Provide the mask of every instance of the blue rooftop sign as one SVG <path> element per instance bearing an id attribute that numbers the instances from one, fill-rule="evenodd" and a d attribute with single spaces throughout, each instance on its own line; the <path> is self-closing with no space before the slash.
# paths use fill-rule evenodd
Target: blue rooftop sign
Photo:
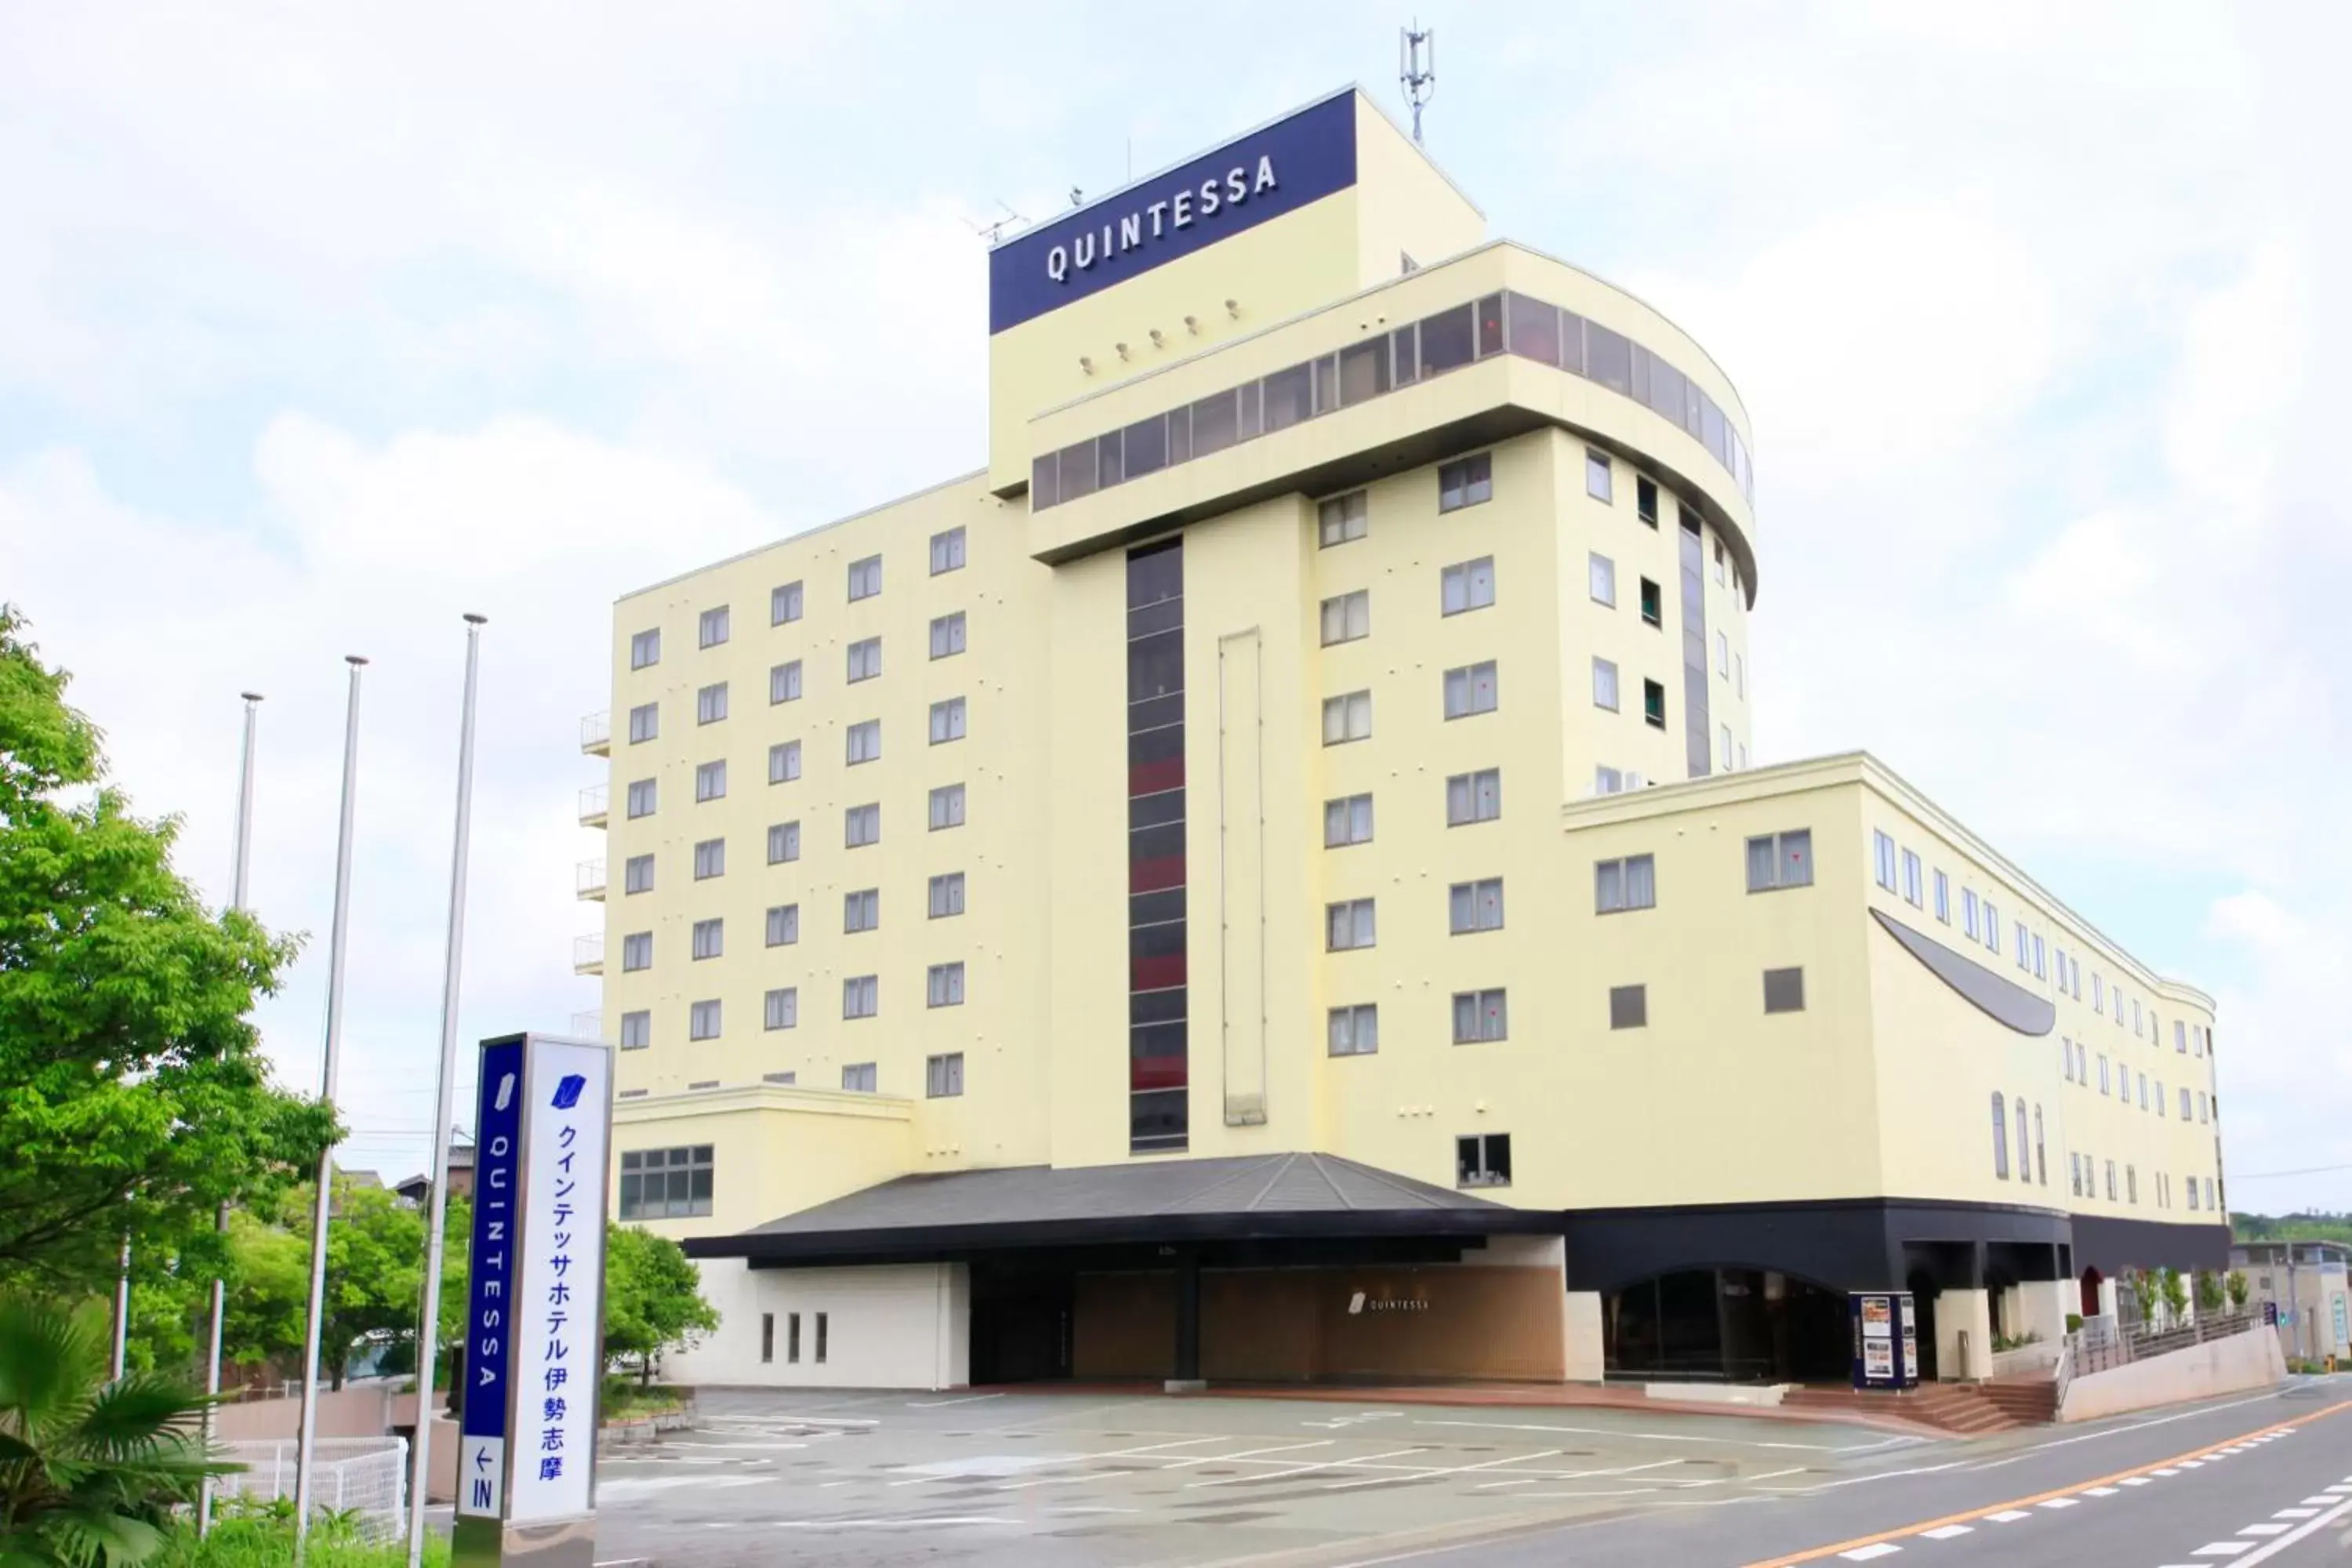
<path id="1" fill-rule="evenodd" d="M 1348 187 L 1357 181 L 1354 94 L 1352 90 L 1335 95 L 1182 164 L 1009 240 L 990 254 L 991 332 L 1000 332 Z"/>

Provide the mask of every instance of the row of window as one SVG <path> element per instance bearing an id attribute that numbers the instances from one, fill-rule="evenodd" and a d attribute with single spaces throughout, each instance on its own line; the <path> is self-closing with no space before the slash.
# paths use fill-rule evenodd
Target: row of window
<path id="1" fill-rule="evenodd" d="M 1461 1045 L 1502 1041 L 1508 1037 L 1507 991 L 1500 987 L 1454 993 L 1451 1003 L 1453 1044 Z M 1329 1008 L 1327 1016 L 1328 1054 L 1334 1057 L 1376 1055 L 1380 1045 L 1378 1004 L 1355 1004 Z M 1645 984 L 1612 986 L 1608 992 L 1609 1026 L 1612 1031 L 1644 1028 L 1648 1026 Z M 1802 968 L 1763 971 L 1765 1013 L 1771 1014 L 1804 1011 Z"/>
<path id="2" fill-rule="evenodd" d="M 957 871 L 929 878 L 928 919 L 960 917 L 966 910 L 964 872 Z M 879 889 L 851 890 L 844 895 L 844 933 L 856 933 L 879 929 Z M 796 945 L 800 935 L 800 909 L 797 902 L 769 907 L 764 915 L 765 946 Z M 694 960 L 716 959 L 724 956 L 724 917 L 715 917 L 692 923 L 691 951 Z M 624 934 L 622 941 L 622 968 L 625 973 L 646 970 L 652 966 L 654 933 L 648 931 Z"/>
<path id="3" fill-rule="evenodd" d="M 1932 872 L 1932 890 L 1917 852 L 1899 847 L 1891 834 L 1873 829 L 1874 878 L 1879 887 L 1924 910 L 1932 898 L 1934 918 L 1949 926 L 1953 921 L 1949 879 L 1940 868 Z M 2032 931 L 2021 917 L 2011 922 L 2011 952 L 2016 967 L 2041 981 L 2053 978 L 2058 992 L 2082 1001 L 2084 994 L 2080 960 Z M 2003 952 L 2001 915 L 1994 901 L 1968 888 L 1961 892 L 1959 926 L 1964 935 L 1997 954 Z M 2126 998 L 2120 982 L 2113 987 L 2113 1017 L 2116 1025 L 2161 1047 L 2162 1024 L 2151 1007 L 2144 1012 L 2139 997 Z M 2210 1039 L 2206 1029 L 2176 1017 L 2173 1035 L 2176 1052 L 2203 1057 Z M 2094 1014 L 2106 1015 L 2110 991 L 2103 973 L 2092 972 L 2089 999 Z"/>
<path id="4" fill-rule="evenodd" d="M 1034 458 L 1029 505 L 1037 512 L 1382 395 L 1483 359 L 1505 353 L 1534 360 L 1588 378 L 1651 407 L 1704 445 L 1748 496 L 1753 488 L 1745 447 L 1721 408 L 1686 374 L 1617 332 L 1528 296 L 1505 292 L 1447 310 L 1340 350 Z"/>
<path id="5" fill-rule="evenodd" d="M 1618 606 L 1616 567 L 1613 558 L 1593 552 L 1589 553 L 1589 595 L 1594 602 L 1611 609 Z M 1733 684 L 1737 697 L 1745 699 L 1745 657 L 1732 650 L 1727 632 L 1717 628 L 1713 635 L 1716 676 Z M 1640 577 L 1638 603 L 1642 622 L 1663 632 L 1663 592 L 1661 584 L 1647 577 Z"/>
<path id="6" fill-rule="evenodd" d="M 2022 1183 L 2048 1185 L 2048 1172 L 2044 1152 L 2042 1111 L 2039 1104 L 2032 1107 L 2031 1139 L 2029 1143 L 2028 1103 L 2021 1095 L 2015 1100 L 2016 1167 L 2014 1178 Z M 1996 1090 L 1991 1096 L 1994 1170 L 1997 1177 L 2005 1180 L 2012 1177 L 2008 1119 L 2003 1094 Z"/>
<path id="7" fill-rule="evenodd" d="M 1450 616 L 1492 606 L 1496 604 L 1496 575 L 1493 557 L 1486 556 L 1441 568 L 1441 616 Z M 1360 639 L 1370 635 L 1370 589 L 1360 589 L 1324 599 L 1319 605 L 1321 645 L 1328 647 Z"/>
<path id="8" fill-rule="evenodd" d="M 968 647 L 965 613 L 961 611 L 934 619 L 930 625 L 930 658 L 935 660 L 964 653 Z M 882 670 L 882 638 L 877 636 L 848 645 L 846 681 L 854 684 L 880 677 Z M 799 700 L 805 691 L 802 659 L 793 659 L 772 667 L 769 679 L 769 701 L 773 706 Z M 696 695 L 696 716 L 698 726 L 725 721 L 730 712 L 730 683 L 722 680 L 699 688 Z M 655 700 L 630 709 L 627 725 L 628 743 L 638 744 L 656 740 L 660 735 L 659 701 Z"/>
<path id="9" fill-rule="evenodd" d="M 829 1345 L 829 1313 L 823 1311 L 813 1312 L 814 1329 L 812 1363 L 822 1364 L 827 1361 Z M 786 1362 L 798 1364 L 802 1359 L 802 1312 L 793 1311 L 786 1313 Z M 761 1313 L 760 1360 L 765 1364 L 774 1361 L 774 1313 Z"/>
<path id="10" fill-rule="evenodd" d="M 2096 1057 L 2096 1088 L 2101 1096 L 2119 1095 L 2127 1105 L 2133 1102 L 2135 1075 L 2137 1081 L 2138 1108 L 2166 1118 L 2175 1101 L 2168 1099 L 2163 1079 L 2153 1079 L 2153 1094 L 2149 1076 L 2119 1061 L 2111 1066 L 2109 1058 L 2103 1052 Z M 2088 1047 L 2082 1041 L 2062 1037 L 2062 1071 L 2067 1080 L 2089 1089 L 2094 1080 Z M 2202 1089 L 2193 1090 L 2183 1085 L 2177 1089 L 2178 1117 L 2185 1122 L 2191 1119 L 2193 1104 L 2195 1121 L 2207 1124 L 2219 1110 L 2214 1099 Z"/>
<path id="11" fill-rule="evenodd" d="M 936 575 L 961 569 L 966 564 L 966 530 L 961 526 L 932 535 L 929 542 L 930 574 Z M 879 553 L 851 562 L 846 568 L 846 599 L 855 602 L 880 595 L 883 584 L 883 558 Z M 800 621 L 804 612 L 804 584 L 799 580 L 772 589 L 771 610 L 772 626 Z M 731 636 L 731 609 L 728 605 L 704 609 L 698 617 L 698 647 L 705 649 L 728 643 Z M 658 664 L 661 657 L 661 633 L 657 627 L 634 633 L 631 642 L 631 669 L 640 669 Z"/>
<path id="12" fill-rule="evenodd" d="M 966 786 L 961 783 L 933 787 L 928 794 L 928 830 L 941 831 L 962 826 L 966 820 Z M 881 803 L 866 803 L 845 808 L 844 847 L 862 847 L 881 841 Z M 767 861 L 770 865 L 795 862 L 801 858 L 801 823 L 794 820 L 771 825 L 766 834 Z M 694 847 L 694 873 L 697 879 L 707 879 L 726 874 L 726 848 L 724 837 L 698 841 Z M 655 857 L 651 853 L 628 858 L 625 862 L 625 895 L 651 891 L 655 885 Z"/>
<path id="13" fill-rule="evenodd" d="M 927 1008 L 960 1007 L 965 1001 L 965 965 L 960 961 L 927 967 Z M 878 975 L 846 976 L 842 983 L 842 1019 L 854 1020 L 878 1016 Z M 799 1023 L 798 987 L 786 986 L 766 989 L 762 1002 L 762 1027 L 765 1032 L 795 1029 Z M 722 1038 L 724 1025 L 723 1000 L 710 998 L 690 1002 L 688 1008 L 688 1040 L 700 1042 Z M 651 1010 L 642 1009 L 622 1013 L 619 1045 L 625 1049 L 646 1048 L 651 1045 Z"/>
<path id="14" fill-rule="evenodd" d="M 2102 1162 L 2091 1153 L 2069 1153 L 2070 1188 L 2074 1196 L 2099 1198 Z M 2126 1163 L 2121 1167 L 2122 1184 L 2118 1184 L 2118 1164 L 2114 1159 L 2104 1160 L 2105 1199 L 2112 1203 L 2138 1204 L 2139 1193 L 2136 1164 Z M 2214 1178 L 2192 1173 L 2186 1176 L 2187 1209 L 2219 1213 Z M 2174 1207 L 2172 1179 L 2168 1173 L 2154 1172 L 2155 1203 L 2159 1207 Z"/>

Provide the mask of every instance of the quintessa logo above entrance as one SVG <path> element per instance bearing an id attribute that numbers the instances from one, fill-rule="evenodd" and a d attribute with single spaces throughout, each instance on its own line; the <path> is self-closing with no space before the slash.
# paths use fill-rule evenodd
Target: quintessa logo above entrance
<path id="1" fill-rule="evenodd" d="M 1348 1310 L 1349 1315 L 1354 1315 L 1407 1312 L 1423 1312 L 1430 1310 L 1430 1302 L 1423 1299 L 1370 1298 L 1365 1291 L 1353 1292 Z"/>
<path id="2" fill-rule="evenodd" d="M 1007 330 L 1350 186 L 1357 180 L 1356 92 L 1339 93 L 1188 162 L 1004 242 L 991 253 L 991 333 Z"/>
<path id="3" fill-rule="evenodd" d="M 1225 208 L 1238 208 L 1252 195 L 1276 189 L 1278 184 L 1272 154 L 1260 154 L 1254 176 L 1238 163 L 1230 169 L 1222 182 L 1213 177 L 1202 181 L 1196 189 L 1184 188 L 1100 227 L 1099 248 L 1093 232 L 1080 234 L 1072 244 L 1052 246 L 1045 258 L 1047 275 L 1057 284 L 1068 281 L 1073 266 L 1082 270 L 1143 247 L 1147 237 L 1156 242 L 1168 233 L 1185 230 L 1198 219 L 1211 218 Z"/>

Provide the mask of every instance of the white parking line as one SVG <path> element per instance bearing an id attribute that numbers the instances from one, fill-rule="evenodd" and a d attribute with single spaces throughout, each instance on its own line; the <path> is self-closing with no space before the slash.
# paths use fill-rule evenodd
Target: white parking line
<path id="1" fill-rule="evenodd" d="M 1005 1397 L 1002 1393 L 986 1394 L 925 1402 L 908 1402 L 908 1408 L 937 1408 L 988 1401 Z"/>
<path id="2" fill-rule="evenodd" d="M 1185 1489 L 1212 1489 L 1241 1483 L 1262 1483 L 1341 1467 L 1349 1463 L 1360 1464 L 1426 1451 L 1417 1446 L 1365 1457 L 1356 1461 L 1330 1460 L 1276 1469 L 1265 1475 L 1227 1477 L 1215 1479 L 1188 1483 Z M 1395 1478 L 1379 1478 L 1385 1480 Z"/>
<path id="3" fill-rule="evenodd" d="M 1732 1438 L 1688 1434 L 1663 1434 L 1528 1423 L 1511 1423 L 1446 1419 L 1416 1420 L 1417 1425 L 1614 1437 L 1625 1439 L 1850 1454 L 1875 1451 L 1886 1447 L 1922 1440 L 1900 1436 L 1865 1445 L 1830 1445 Z"/>

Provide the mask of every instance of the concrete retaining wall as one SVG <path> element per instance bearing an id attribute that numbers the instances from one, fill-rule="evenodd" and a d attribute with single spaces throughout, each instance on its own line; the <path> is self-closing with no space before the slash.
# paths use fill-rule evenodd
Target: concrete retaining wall
<path id="1" fill-rule="evenodd" d="M 2233 1335 L 2109 1370 L 2074 1378 L 2067 1389 L 2058 1415 L 2061 1422 L 2077 1422 L 2121 1413 L 2274 1385 L 2285 1379 L 2286 1370 L 2275 1334 L 2257 1327 Z"/>
<path id="2" fill-rule="evenodd" d="M 349 1384 L 340 1391 L 321 1391 L 318 1398 L 318 1436 L 321 1437 L 382 1437 L 392 1430 L 393 1384 L 383 1382 Z M 220 1405 L 215 1415 L 215 1436 L 224 1442 L 293 1439 L 298 1436 L 299 1409 L 299 1398 L 239 1400 Z"/>

